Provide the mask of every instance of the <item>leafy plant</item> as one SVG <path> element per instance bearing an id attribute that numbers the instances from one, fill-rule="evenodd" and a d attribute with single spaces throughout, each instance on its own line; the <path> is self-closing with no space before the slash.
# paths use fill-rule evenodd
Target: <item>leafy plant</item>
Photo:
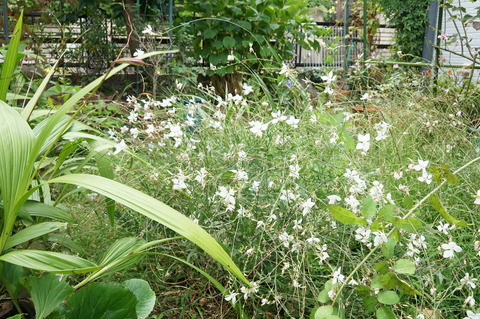
<path id="1" fill-rule="evenodd" d="M 416 0 L 409 0 L 405 1 L 399 0 L 378 0 L 391 24 L 395 26 L 395 31 L 396 49 L 402 51 L 403 54 L 412 57 L 420 57 L 422 54 L 423 41 L 427 22 L 427 8 L 431 1 L 425 0 L 418 1 Z"/>
<path id="2" fill-rule="evenodd" d="M 212 66 L 205 71 L 207 76 L 225 76 L 230 85 L 229 92 L 240 92 L 239 79 L 228 80 L 235 77 L 235 73 L 249 68 L 256 72 L 267 72 L 273 66 L 281 66 L 282 61 L 291 59 L 295 51 L 295 47 L 297 43 L 303 47 L 314 48 L 320 51 L 320 38 L 328 34 L 329 30 L 319 28 L 306 16 L 307 10 L 307 1 L 301 0 L 271 0 L 257 1 L 253 0 L 241 1 L 223 1 L 217 0 L 208 2 L 195 0 L 183 0 L 180 7 L 177 34 L 186 33 L 194 36 L 189 53 L 196 60 Z M 218 90 L 219 84 L 216 89 L 223 94 L 226 90 Z"/>
<path id="3" fill-rule="evenodd" d="M 222 246 L 202 228 L 177 211 L 155 199 L 109 178 L 113 172 L 103 165 L 109 162 L 107 152 L 115 144 L 91 133 L 89 127 L 76 121 L 75 117 L 87 102 L 90 92 L 96 90 L 102 82 L 127 67 L 130 60 L 140 64 L 141 60 L 118 59 L 120 64 L 70 97 L 62 106 L 53 112 L 36 111 L 35 107 L 52 76 L 55 68 L 50 71 L 33 97 L 24 108 L 19 111 L 0 100 L 0 191 L 1 195 L 0 238 L 0 267 L 2 271 L 0 278 L 4 289 L 8 291 L 19 311 L 20 307 L 16 301 L 26 274 L 21 267 L 40 271 L 65 274 L 89 273 L 87 277 L 73 288 L 77 289 L 101 277 L 123 269 L 138 261 L 149 250 L 170 239 L 157 240 L 149 242 L 136 238 L 124 238 L 114 243 L 106 252 L 99 263 L 76 256 L 47 250 L 24 248 L 27 242 L 43 237 L 67 226 L 71 219 L 68 213 L 55 207 L 60 199 L 65 197 L 65 187 L 56 200 L 51 198 L 50 184 L 63 184 L 86 188 L 103 195 L 122 204 L 139 213 L 168 227 L 196 244 L 249 286 L 248 281 L 233 262 Z M 141 318 L 136 309 L 133 313 L 131 307 L 138 305 L 143 293 L 137 291 L 136 284 L 121 286 L 88 286 L 72 296 L 66 304 L 67 308 L 76 309 L 66 313 L 62 318 L 99 318 L 114 307 L 110 302 L 129 309 L 114 318 Z M 36 280 L 28 278 L 26 282 L 40 317 L 46 317 L 72 290 L 67 284 L 54 284 L 51 275 Z M 91 291 L 111 301 L 99 302 L 99 308 L 92 309 L 90 314 L 85 314 L 85 308 L 80 306 L 95 296 Z M 80 174 L 81 170 L 96 157 L 99 173 L 105 177 L 88 174 Z M 69 158 L 73 151 L 79 148 L 83 141 L 91 152 L 85 157 Z M 160 54 L 168 54 L 172 51 L 146 53 L 141 59 Z M 112 224 L 114 220 L 113 207 L 109 201 L 109 216 Z M 43 289 L 49 285 L 59 293 L 53 294 Z M 0 92 L 8 89 L 8 82 L 1 82 Z M 128 299 L 120 302 L 116 299 L 119 294 Z M 7 56 L 16 52 L 12 45 Z M 84 102 L 75 109 L 80 100 L 85 98 Z M 126 294 L 125 289 L 131 290 L 132 294 Z M 113 288 L 111 295 L 104 295 Z"/>

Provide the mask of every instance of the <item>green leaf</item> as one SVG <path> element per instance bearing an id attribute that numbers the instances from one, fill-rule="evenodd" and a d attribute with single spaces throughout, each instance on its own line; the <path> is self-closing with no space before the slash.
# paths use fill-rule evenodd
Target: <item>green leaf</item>
<path id="1" fill-rule="evenodd" d="M 206 39 L 212 39 L 218 34 L 218 30 L 216 29 L 208 29 L 203 32 L 203 37 Z"/>
<path id="2" fill-rule="evenodd" d="M 398 283 L 398 279 L 395 273 L 391 272 L 388 272 L 381 277 L 380 282 L 381 286 L 386 289 L 392 289 L 397 287 Z"/>
<path id="3" fill-rule="evenodd" d="M 372 219 L 375 217 L 376 213 L 376 204 L 374 200 L 369 196 L 363 200 L 363 203 L 361 212 L 362 216 L 368 219 Z"/>
<path id="4" fill-rule="evenodd" d="M 15 69 L 18 63 L 18 50 L 21 37 L 23 20 L 23 10 L 22 10 L 15 27 L 9 45 L 6 55 L 5 55 L 0 76 L 0 101 L 6 101 L 6 98 Z"/>
<path id="5" fill-rule="evenodd" d="M 28 187 L 28 180 L 33 170 L 33 162 L 29 162 L 30 151 L 34 142 L 34 136 L 32 131 L 20 114 L 4 102 L 0 100 L 0 136 L 2 140 L 0 144 L 0 186 L 1 198 L 3 202 L 3 216 L 0 243 L 0 252 L 3 251 L 4 246 L 13 229 L 14 224 L 21 206 L 19 200 Z"/>
<path id="6" fill-rule="evenodd" d="M 326 306 L 322 306 L 318 308 L 317 309 L 315 312 L 314 319 L 339 319 L 341 318 L 333 314 L 334 310 L 333 306 L 328 305 Z"/>
<path id="7" fill-rule="evenodd" d="M 27 275 L 25 269 L 19 266 L 9 263 L 5 263 L 1 263 L 2 272 L 1 277 L 2 275 L 2 282 L 7 290 L 9 295 L 12 299 L 17 300 L 18 297 L 23 288 L 24 277 Z"/>
<path id="8" fill-rule="evenodd" d="M 385 274 L 388 270 L 389 269 L 389 265 L 388 262 L 384 261 L 383 262 L 379 262 L 375 264 L 374 268 L 377 272 L 381 274 Z"/>
<path id="9" fill-rule="evenodd" d="M 465 227 L 468 225 L 466 221 L 462 220 L 458 220 L 447 212 L 443 205 L 441 203 L 439 199 L 435 195 L 431 195 L 430 198 L 430 202 L 433 208 L 438 212 L 439 212 L 442 217 L 448 222 L 457 226 L 461 227 Z"/>
<path id="10" fill-rule="evenodd" d="M 383 243 L 381 248 L 382 250 L 382 254 L 387 258 L 393 258 L 395 249 L 397 242 L 397 241 L 394 236 L 390 236 L 387 241 Z"/>
<path id="11" fill-rule="evenodd" d="M 412 197 L 410 196 L 408 196 L 403 199 L 403 205 L 404 209 L 409 210 L 413 207 L 414 203 L 414 201 Z"/>
<path id="12" fill-rule="evenodd" d="M 56 307 L 70 296 L 73 292 L 73 288 L 64 281 L 60 280 L 60 278 L 53 274 L 45 274 L 40 278 L 29 278 L 26 283 L 26 286 L 29 292 L 35 307 L 35 318 L 40 319 L 47 317 L 50 313 L 54 311 Z"/>
<path id="13" fill-rule="evenodd" d="M 223 44 L 226 49 L 231 49 L 235 47 L 236 42 L 234 38 L 229 36 L 225 36 L 223 39 Z"/>
<path id="14" fill-rule="evenodd" d="M 59 208 L 55 207 L 36 201 L 28 200 L 24 203 L 23 207 L 31 216 L 44 217 L 44 218 L 55 219 L 69 223 L 74 223 L 74 220 L 70 213 Z"/>
<path id="15" fill-rule="evenodd" d="M 23 243 L 30 240 L 41 236 L 65 227 L 68 225 L 66 223 L 52 222 L 43 222 L 45 223 L 36 224 L 23 229 L 13 235 L 9 237 L 5 245 L 5 249 L 8 249 Z"/>
<path id="16" fill-rule="evenodd" d="M 130 237 L 131 238 L 122 238 L 111 245 L 100 262 L 99 265 L 98 270 L 92 273 L 89 277 L 89 281 L 100 278 L 100 277 L 120 271 L 138 262 L 143 257 L 143 253 L 137 251 L 145 245 L 145 241 L 143 239 Z"/>
<path id="17" fill-rule="evenodd" d="M 399 302 L 401 300 L 400 299 L 396 292 L 392 291 L 382 291 L 378 293 L 377 298 L 380 303 L 388 305 L 393 305 Z"/>
<path id="18" fill-rule="evenodd" d="M 396 261 L 393 267 L 393 270 L 398 273 L 401 274 L 406 274 L 413 275 L 415 272 L 416 268 L 415 263 L 409 260 L 404 259 L 400 259 Z"/>
<path id="19" fill-rule="evenodd" d="M 343 207 L 330 205 L 328 208 L 333 218 L 342 223 L 348 225 L 352 224 L 356 224 L 357 220 L 357 216 L 353 213 L 344 208 Z"/>
<path id="20" fill-rule="evenodd" d="M 131 280 L 123 281 L 121 285 L 128 289 L 135 295 L 137 299 L 136 312 L 139 319 L 147 318 L 148 315 L 152 312 L 155 305 L 156 296 L 154 291 L 150 288 L 149 284 L 145 280 L 137 279 L 129 279 Z"/>
<path id="21" fill-rule="evenodd" d="M 136 307 L 137 303 L 137 298 L 130 290 L 118 284 L 108 283 L 94 283 L 81 289 L 70 297 L 66 304 L 69 309 L 66 315 L 66 319 L 137 319 Z"/>
<path id="22" fill-rule="evenodd" d="M 363 306 L 366 312 L 370 313 L 374 312 L 376 307 L 378 303 L 376 298 L 373 296 L 366 296 L 363 300 Z"/>
<path id="23" fill-rule="evenodd" d="M 397 277 L 398 283 L 397 285 L 400 292 L 405 294 L 414 295 L 421 295 L 421 293 L 409 285 L 408 283 L 401 279 Z"/>
<path id="24" fill-rule="evenodd" d="M 248 284 L 249 282 L 231 259 L 222 246 L 201 227 L 188 218 L 172 208 L 157 200 L 137 190 L 112 180 L 98 176 L 82 174 L 73 174 L 49 180 L 49 183 L 62 183 L 71 184 L 86 188 L 110 198 L 151 219 L 160 223 L 188 239 L 199 246 L 201 248 L 238 278 Z"/>
<path id="25" fill-rule="evenodd" d="M 108 151 L 105 150 L 100 152 L 95 152 L 95 158 L 97 166 L 100 176 L 111 179 L 114 179 L 114 173 L 110 159 L 107 155 Z M 115 202 L 109 198 L 106 198 L 107 213 L 109 218 L 110 224 L 112 226 L 114 226 L 115 212 Z M 94 148 L 96 143 L 93 143 L 92 148 Z"/>
<path id="26" fill-rule="evenodd" d="M 396 319 L 396 317 L 392 310 L 389 308 L 384 306 L 376 310 L 376 319 Z"/>
<path id="27" fill-rule="evenodd" d="M 407 218 L 406 220 L 398 217 L 395 217 L 393 221 L 393 225 L 398 228 L 405 230 L 408 232 L 416 232 L 422 228 L 423 227 L 422 223 L 419 219 L 412 217 Z"/>
<path id="28" fill-rule="evenodd" d="M 319 294 L 317 298 L 318 301 L 323 303 L 327 303 L 330 299 L 329 295 L 328 297 L 328 292 L 331 291 L 332 287 L 333 287 L 332 280 L 329 280 L 325 283 L 324 288 Z"/>
<path id="29" fill-rule="evenodd" d="M 394 216 L 394 209 L 397 207 L 389 204 L 384 206 L 379 210 L 378 214 L 379 218 L 383 220 L 383 221 L 390 222 L 393 220 Z"/>
<path id="30" fill-rule="evenodd" d="M 98 268 L 97 265 L 89 261 L 79 257 L 53 252 L 37 250 L 16 250 L 0 256 L 0 260 L 24 267 L 42 271 L 58 273 L 83 273 L 92 271 Z"/>
<path id="31" fill-rule="evenodd" d="M 365 297 L 370 295 L 370 288 L 364 285 L 359 285 L 355 287 L 356 290 L 359 295 Z"/>

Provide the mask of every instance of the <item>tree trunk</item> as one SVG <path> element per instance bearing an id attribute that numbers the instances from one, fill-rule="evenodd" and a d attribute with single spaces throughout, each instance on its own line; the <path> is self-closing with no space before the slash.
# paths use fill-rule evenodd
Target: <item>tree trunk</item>
<path id="1" fill-rule="evenodd" d="M 123 2 L 125 25 L 126 23 L 127 37 L 127 41 L 131 55 L 135 53 L 139 46 L 139 37 L 136 29 L 135 24 L 137 13 L 135 2 L 135 0 L 124 0 Z"/>

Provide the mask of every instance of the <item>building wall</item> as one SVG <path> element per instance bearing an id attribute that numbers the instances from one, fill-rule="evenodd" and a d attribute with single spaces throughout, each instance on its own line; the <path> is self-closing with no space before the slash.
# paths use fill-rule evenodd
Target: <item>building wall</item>
<path id="1" fill-rule="evenodd" d="M 473 21 L 462 27 L 462 25 L 458 19 L 453 19 L 452 15 L 459 14 L 463 14 L 458 11 L 448 11 L 446 8 L 443 13 L 442 29 L 439 34 L 448 34 L 453 43 L 445 45 L 445 41 L 440 40 L 439 43 L 441 47 L 445 47 L 449 50 L 456 52 L 457 54 L 451 53 L 446 51 L 442 51 L 441 56 L 446 60 L 442 63 L 454 65 L 472 65 L 471 61 L 459 55 L 463 50 L 463 54 L 471 58 L 472 54 L 468 50 L 467 46 L 462 44 L 462 43 L 459 39 L 458 29 L 461 36 L 467 36 L 469 45 L 472 49 L 472 53 L 474 53 L 476 48 L 480 48 L 480 20 Z M 473 2 L 462 0 L 454 0 L 453 4 L 457 5 L 461 4 L 467 11 L 462 15 L 469 14 L 475 16 L 477 11 L 476 8 L 480 6 L 480 1 Z M 474 77 L 473 79 L 476 81 L 480 80 L 480 70 L 475 70 Z M 465 72 L 457 69 L 456 71 L 460 81 Z M 477 61 L 477 65 L 480 65 L 480 57 Z M 455 41 L 454 35 L 458 35 Z"/>

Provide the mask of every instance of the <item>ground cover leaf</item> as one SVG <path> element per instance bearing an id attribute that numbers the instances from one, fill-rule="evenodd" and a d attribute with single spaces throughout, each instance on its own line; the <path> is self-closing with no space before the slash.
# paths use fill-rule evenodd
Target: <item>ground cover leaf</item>
<path id="1" fill-rule="evenodd" d="M 27 288 L 31 296 L 35 309 L 35 314 L 37 319 L 42 319 L 46 317 L 55 310 L 55 308 L 73 293 L 73 288 L 67 283 L 54 274 L 45 274 L 39 278 L 29 278 L 27 281 Z"/>
<path id="2" fill-rule="evenodd" d="M 137 300 L 136 296 L 128 289 L 119 284 L 109 283 L 94 283 L 81 289 L 70 297 L 66 304 L 69 310 L 66 314 L 66 319 L 137 319 L 137 314 L 136 310 Z"/>

